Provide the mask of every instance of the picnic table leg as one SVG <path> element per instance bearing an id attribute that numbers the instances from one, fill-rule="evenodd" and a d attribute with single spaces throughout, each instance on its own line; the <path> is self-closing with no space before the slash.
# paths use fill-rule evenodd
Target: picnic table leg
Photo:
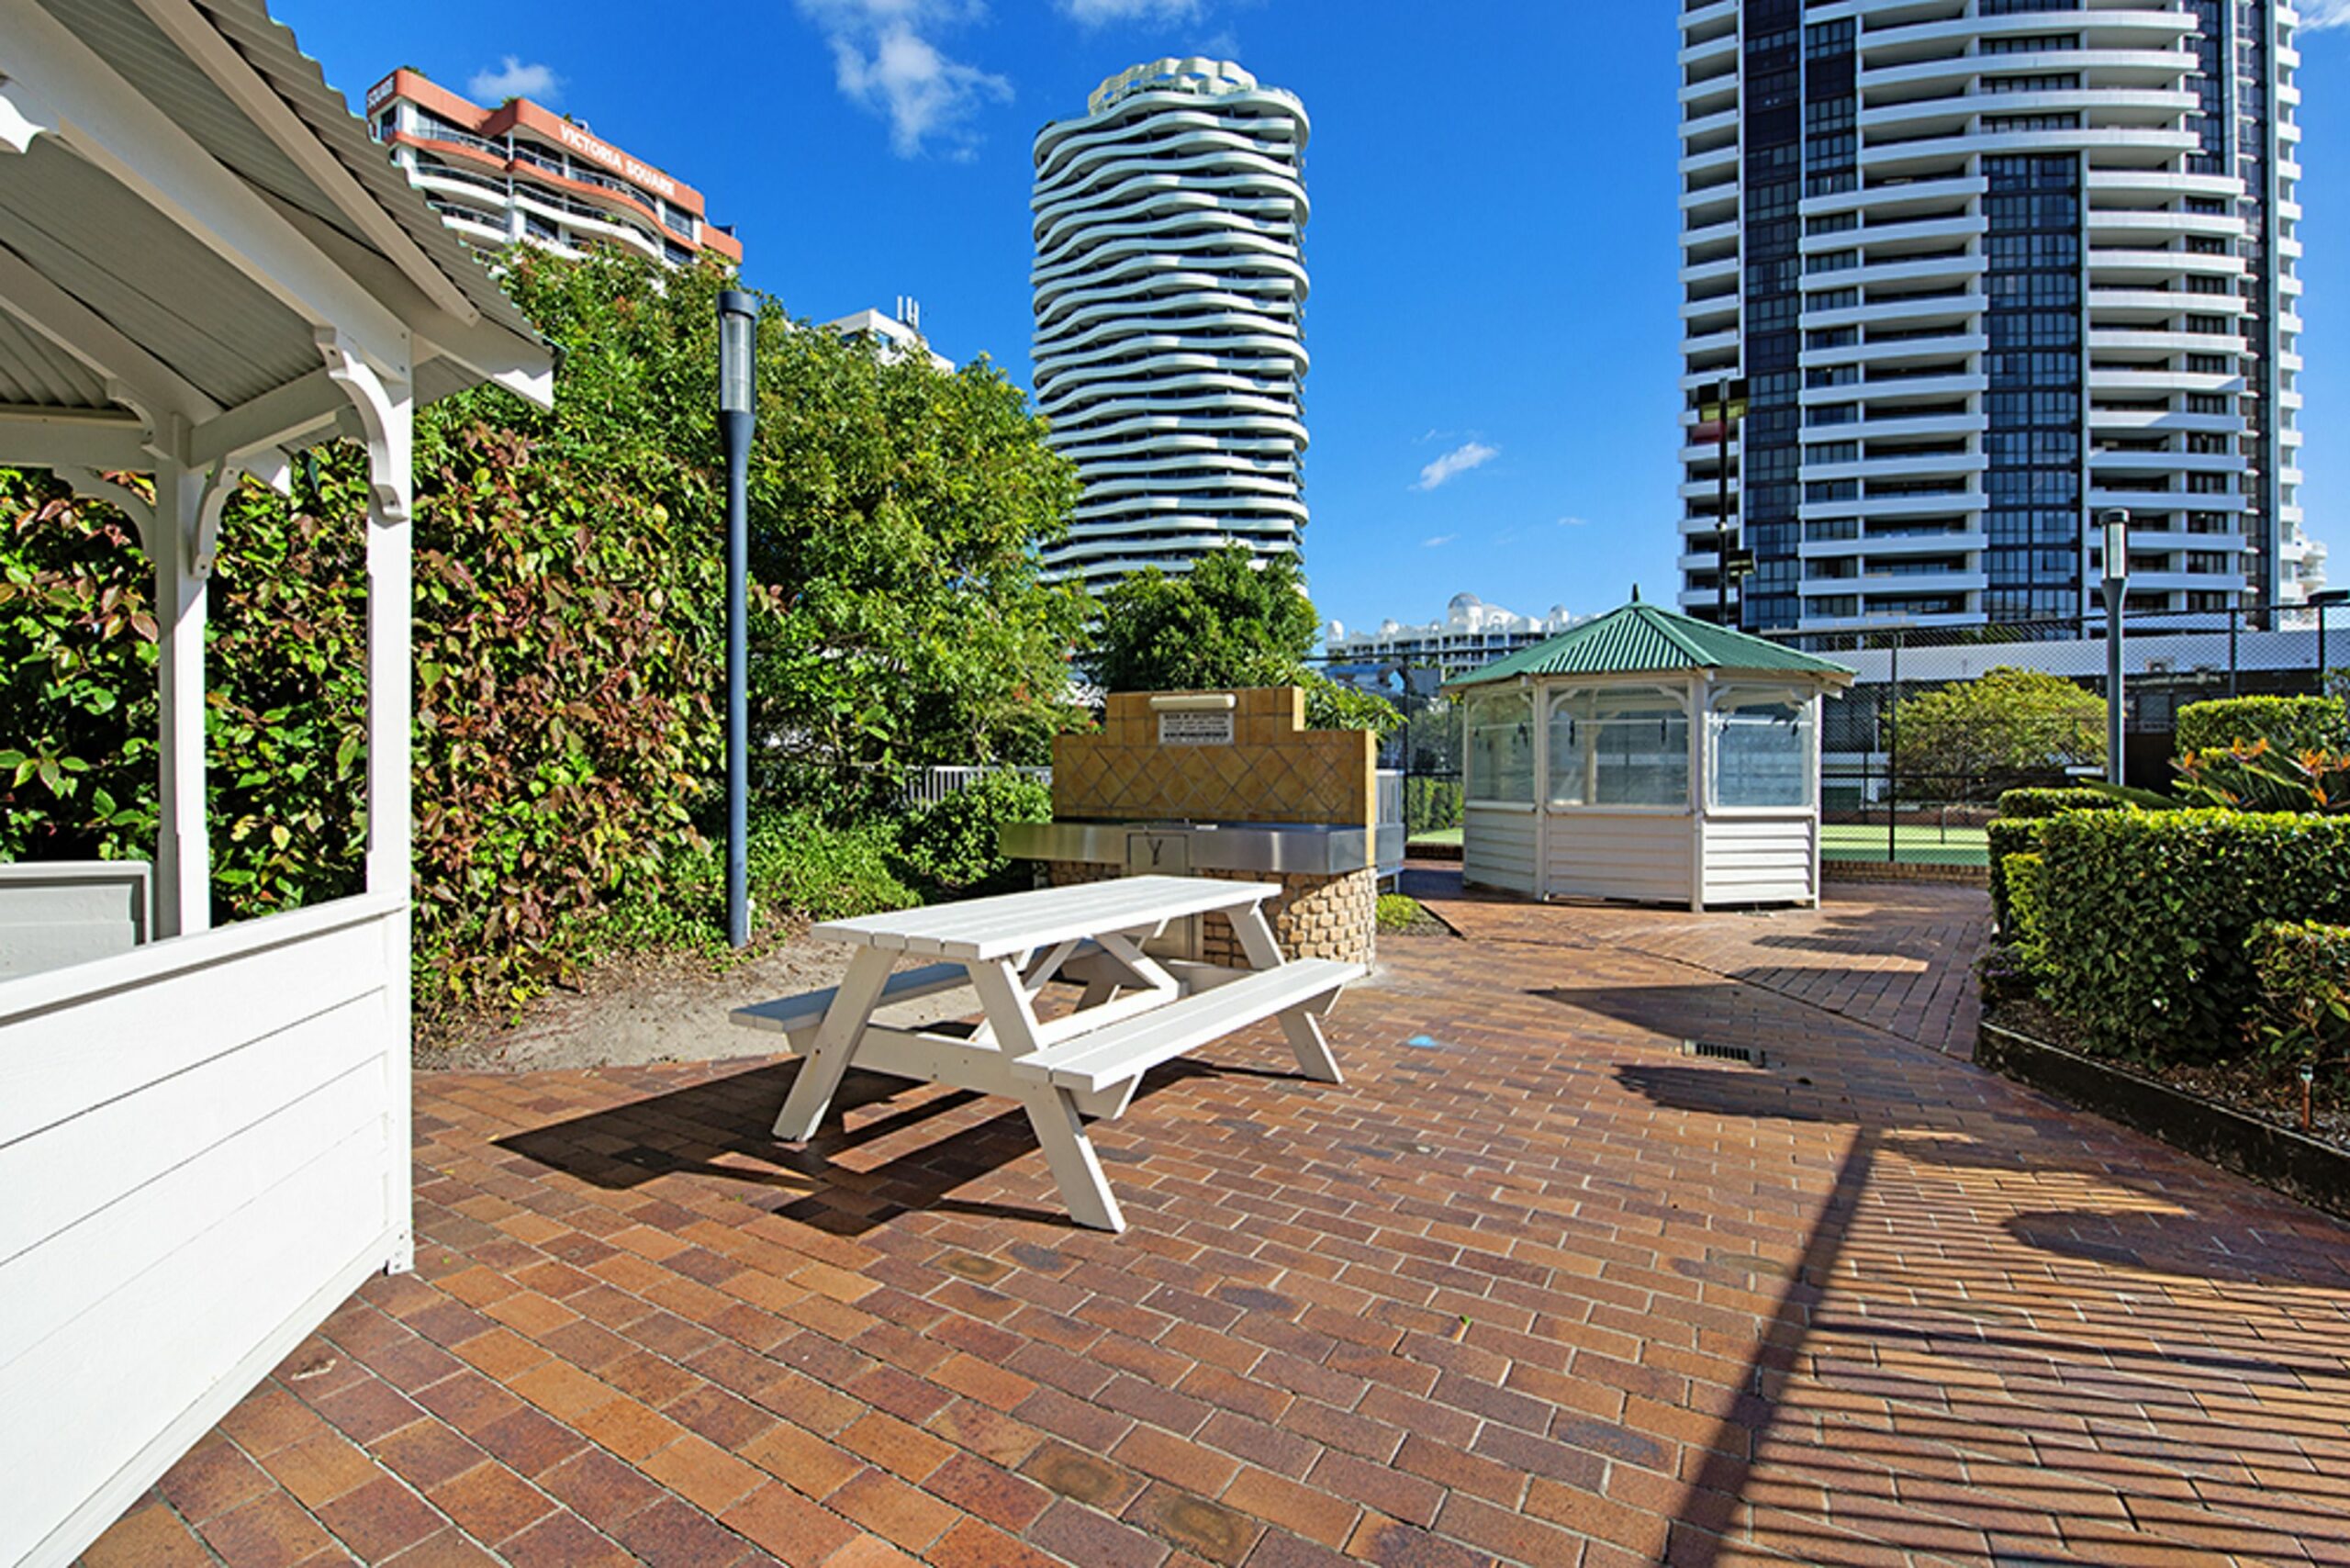
<path id="1" fill-rule="evenodd" d="M 782 1140 L 799 1142 L 812 1138 L 851 1061 L 859 1036 L 878 1003 L 894 964 L 894 954 L 879 948 L 860 946 L 854 956 L 775 1125 L 774 1136 Z"/>
<path id="2" fill-rule="evenodd" d="M 1304 1074 L 1307 1078 L 1334 1084 L 1343 1082 L 1342 1074 L 1322 1032 L 1312 1003 L 1286 1010 L 1276 1015 Z M 1226 917 L 1250 967 L 1258 971 L 1276 968 L 1284 961 L 1276 939 L 1259 903 L 1226 912 Z"/>
<path id="3" fill-rule="evenodd" d="M 1071 1095 L 1047 1082 L 1024 1082 L 1017 1091 L 1069 1211 L 1080 1224 L 1113 1232 L 1124 1231 L 1125 1225 Z M 1037 1049 L 1037 1021 L 1018 969 L 1007 962 L 974 963 L 968 966 L 999 1049 L 1013 1059 Z"/>

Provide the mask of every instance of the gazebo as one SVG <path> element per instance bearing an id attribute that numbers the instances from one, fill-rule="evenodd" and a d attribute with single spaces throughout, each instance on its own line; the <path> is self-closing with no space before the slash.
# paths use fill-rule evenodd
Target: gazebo
<path id="1" fill-rule="evenodd" d="M 1466 881 L 1538 898 L 1598 898 L 1689 906 L 1812 902 L 1818 898 L 1818 709 L 1823 692 L 1851 684 L 1852 671 L 1825 659 L 1638 600 L 1544 642 L 1445 683 L 1465 704 L 1463 857 Z"/>
<path id="2" fill-rule="evenodd" d="M 0 980 L 0 1562 L 68 1562 L 371 1273 L 411 1266 L 409 1054 L 410 420 L 418 404 L 490 381 L 546 403 L 552 358 L 526 320 L 397 170 L 260 0 L 9 0 L 0 6 L 0 462 L 41 467 L 131 518 L 155 569 L 162 773 L 151 918 L 128 950 Z M 248 479 L 283 483 L 291 454 L 338 434 L 364 444 L 371 477 L 365 546 L 368 692 L 364 891 L 311 907 L 211 930 L 206 785 L 205 608 L 223 504 Z"/>

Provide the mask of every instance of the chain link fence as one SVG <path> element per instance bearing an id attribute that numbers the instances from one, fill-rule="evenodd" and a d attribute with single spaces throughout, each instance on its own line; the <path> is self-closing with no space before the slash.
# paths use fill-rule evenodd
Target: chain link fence
<path id="1" fill-rule="evenodd" d="M 1822 857 L 1973 868 L 1987 864 L 1985 827 L 2005 789 L 2076 783 L 2081 776 L 2103 777 L 2107 645 L 2102 619 L 1964 627 L 1893 627 L 1774 638 L 1853 667 L 1856 683 L 1822 705 Z M 2124 770 L 2130 783 L 2161 789 L 2170 778 L 2177 712 L 2193 702 L 2234 696 L 2350 693 L 2350 604 L 2270 610 L 2134 612 L 2124 621 Z M 1441 681 L 1512 650 L 1502 648 L 1378 659 L 1320 659 L 1331 678 L 1388 698 L 1405 715 L 1403 728 L 1382 745 L 1380 766 L 1401 773 L 1409 840 L 1424 851 L 1459 843 L 1463 793 L 1461 704 L 1442 693 Z M 1904 758 L 1898 716 L 1907 703 L 2013 668 L 2070 683 L 2098 708 L 2087 746 L 2018 747 L 1996 707 L 1980 717 L 1985 733 Z M 1909 709 L 1914 735 L 1922 709 Z"/>

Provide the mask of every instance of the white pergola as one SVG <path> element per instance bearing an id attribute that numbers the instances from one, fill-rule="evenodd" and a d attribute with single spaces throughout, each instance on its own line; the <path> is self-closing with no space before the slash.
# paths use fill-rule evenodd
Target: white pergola
<path id="1" fill-rule="evenodd" d="M 0 1562 L 66 1562 L 369 1272 L 409 1265 L 408 1081 L 411 419 L 417 404 L 486 382 L 547 402 L 550 353 L 257 0 L 0 0 L 0 462 L 47 468 L 129 514 L 154 565 L 160 635 L 161 799 L 151 944 L 0 987 Z M 292 454 L 336 435 L 364 442 L 369 464 L 365 892 L 322 906 L 211 931 L 205 775 L 206 598 L 223 505 L 248 476 L 282 486 Z M 152 476 L 152 503 L 120 481 L 125 473 Z"/>

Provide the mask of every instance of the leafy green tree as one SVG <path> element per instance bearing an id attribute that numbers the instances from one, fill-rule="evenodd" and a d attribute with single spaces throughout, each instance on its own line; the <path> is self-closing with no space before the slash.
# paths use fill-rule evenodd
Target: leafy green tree
<path id="1" fill-rule="evenodd" d="M 1278 686 L 1296 683 L 1320 625 L 1295 559 L 1286 555 L 1261 558 L 1237 543 L 1203 556 L 1185 576 L 1169 577 L 1152 567 L 1121 579 L 1100 598 L 1100 625 L 1091 659 L 1095 679 L 1111 691 L 1145 691 Z"/>
<path id="2" fill-rule="evenodd" d="M 1898 776 L 1952 799 L 1991 800 L 2006 789 L 2054 776 L 2076 767 L 2102 767 L 2106 755 L 2106 706 L 2102 698 L 2058 676 L 2000 666 L 1972 680 L 1955 682 L 1899 702 L 1890 724 Z"/>
<path id="3" fill-rule="evenodd" d="M 715 269 L 664 271 L 617 254 L 572 263 L 525 250 L 509 257 L 509 286 L 561 355 L 552 411 L 479 387 L 424 410 L 417 432 L 418 964 L 423 1001 L 500 1002 L 558 978 L 614 900 L 658 893 L 709 824 L 719 771 L 722 526 L 715 399 Z M 763 809 L 821 802 L 845 817 L 893 795 L 902 764 L 1029 759 L 1080 715 L 1066 702 L 1068 655 L 1082 631 L 1082 599 L 1040 583 L 1035 546 L 1061 528 L 1076 486 L 1015 387 L 984 362 L 948 375 L 794 325 L 768 300 L 759 332 L 761 425 L 753 462 L 755 779 Z M 330 446 L 297 481 L 293 506 L 252 486 L 229 503 L 208 627 L 216 905 L 226 919 L 297 906 L 355 887 L 363 833 L 364 491 L 354 450 Z M 74 500 L 45 475 L 0 469 L 0 858 L 150 856 L 155 810 L 153 643 L 149 566 L 112 510 Z"/>

